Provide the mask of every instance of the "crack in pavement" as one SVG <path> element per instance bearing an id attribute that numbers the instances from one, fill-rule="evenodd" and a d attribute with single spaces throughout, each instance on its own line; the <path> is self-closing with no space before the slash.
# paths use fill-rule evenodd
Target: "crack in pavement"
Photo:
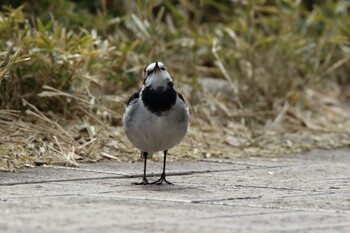
<path id="1" fill-rule="evenodd" d="M 50 183 L 57 182 L 78 181 L 94 180 L 115 179 L 123 179 L 136 178 L 143 177 L 143 176 L 142 172 L 138 174 L 134 174 L 120 175 L 118 174 L 114 176 L 93 177 L 83 178 L 78 178 L 60 179 L 44 180 L 32 181 L 12 182 L 8 182 L 0 183 L 0 186 L 5 186 L 22 185 L 33 184 Z M 235 168 L 229 169 L 207 170 L 190 171 L 178 172 L 169 172 L 165 175 L 170 176 L 184 176 L 196 174 L 211 173 L 215 173 L 233 171 L 249 170 L 253 170 L 264 169 L 260 167 L 255 167 L 257 168 Z M 151 173 L 153 174 L 148 174 L 147 177 L 157 177 L 161 175 L 161 173 Z M 77 169 L 72 169 L 70 170 L 75 170 L 80 171 Z M 274 166 L 277 167 L 281 167 L 279 166 Z M 110 174 L 112 173 L 107 173 Z"/>

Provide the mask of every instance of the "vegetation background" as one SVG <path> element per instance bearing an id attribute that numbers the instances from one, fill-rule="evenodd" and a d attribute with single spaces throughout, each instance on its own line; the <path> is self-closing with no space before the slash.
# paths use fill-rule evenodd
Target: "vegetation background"
<path id="1" fill-rule="evenodd" d="M 171 160 L 200 159 L 206 157 L 269 156 L 318 148 L 330 148 L 350 146 L 350 0 L 225 0 L 221 1 L 209 0 L 192 1 L 188 0 L 93 0 L 89 1 L 49 0 L 24 1 L 16 0 L 1 0 L 0 20 L 0 170 L 13 171 L 26 166 L 55 165 L 65 165 L 78 166 L 77 161 L 98 161 L 104 159 L 112 159 L 120 161 L 134 161 L 139 159 L 138 153 L 126 140 L 121 125 L 121 120 L 126 100 L 142 84 L 142 71 L 145 66 L 155 60 L 163 61 L 172 74 L 180 92 L 184 95 L 191 108 L 191 129 L 184 142 L 171 152 Z"/>

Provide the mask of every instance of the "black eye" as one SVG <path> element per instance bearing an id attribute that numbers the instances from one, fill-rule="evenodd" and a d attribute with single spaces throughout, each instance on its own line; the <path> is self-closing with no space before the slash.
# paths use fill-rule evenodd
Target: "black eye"
<path id="1" fill-rule="evenodd" d="M 160 70 L 167 70 L 163 67 L 161 67 Z"/>
<path id="2" fill-rule="evenodd" d="M 149 70 L 148 72 L 147 70 L 147 74 L 146 72 L 147 76 L 148 76 L 154 72 L 154 70 Z"/>

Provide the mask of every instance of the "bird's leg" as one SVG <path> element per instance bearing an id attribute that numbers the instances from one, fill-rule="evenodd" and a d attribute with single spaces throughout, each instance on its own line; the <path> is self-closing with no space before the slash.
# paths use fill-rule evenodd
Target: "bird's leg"
<path id="1" fill-rule="evenodd" d="M 163 171 L 161 176 L 160 179 L 154 182 L 151 182 L 151 184 L 155 184 L 160 185 L 164 182 L 170 185 L 172 185 L 174 184 L 166 180 L 165 170 L 166 164 L 166 159 L 167 151 L 164 151 L 164 156 L 163 167 Z"/>
<path id="2" fill-rule="evenodd" d="M 133 184 L 138 185 L 146 185 L 150 184 L 146 176 L 146 169 L 147 161 L 148 153 L 146 152 L 142 152 L 142 154 L 144 158 L 144 171 L 143 178 L 141 182 L 136 182 Z"/>

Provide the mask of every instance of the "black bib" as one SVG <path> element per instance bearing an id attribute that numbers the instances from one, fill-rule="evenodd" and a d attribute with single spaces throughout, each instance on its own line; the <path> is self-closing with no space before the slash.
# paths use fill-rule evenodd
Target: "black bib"
<path id="1" fill-rule="evenodd" d="M 142 101 L 147 109 L 151 112 L 155 114 L 160 115 L 164 112 L 170 110 L 172 106 L 176 103 L 177 93 L 174 89 L 172 85 L 167 85 L 164 89 L 164 87 L 153 88 L 150 86 L 146 86 L 144 90 L 142 92 Z"/>

